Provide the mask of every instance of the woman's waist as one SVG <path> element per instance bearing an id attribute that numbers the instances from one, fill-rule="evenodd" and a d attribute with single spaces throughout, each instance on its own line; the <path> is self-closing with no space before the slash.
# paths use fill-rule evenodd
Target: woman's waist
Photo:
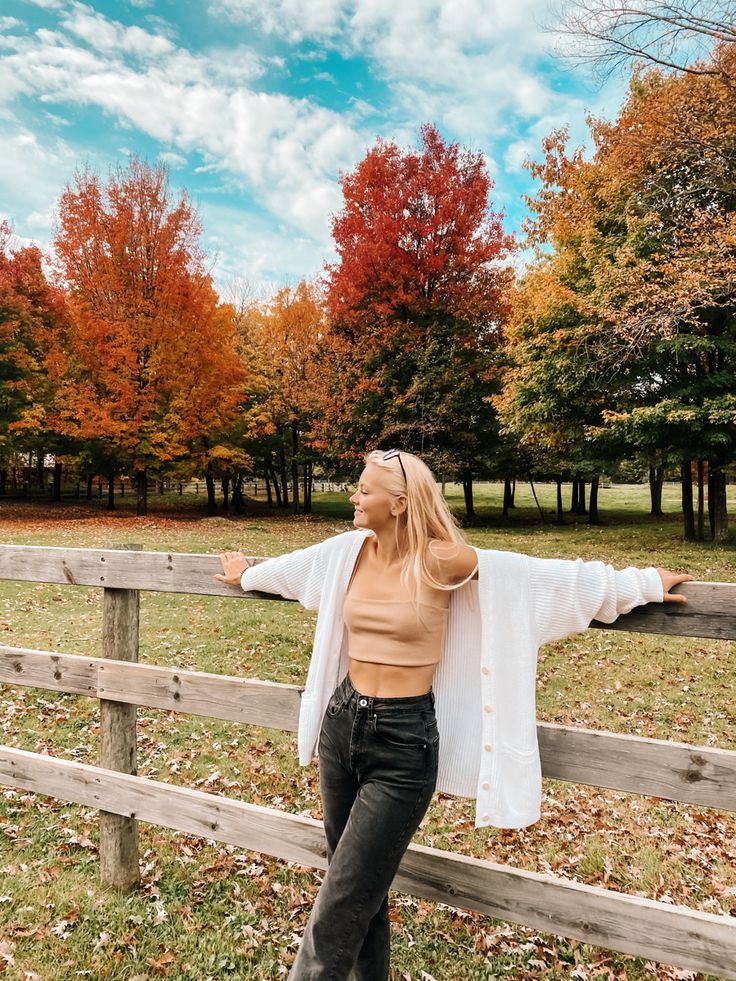
<path id="1" fill-rule="evenodd" d="M 427 694 L 431 687 L 436 664 L 413 665 L 409 666 L 388 664 L 350 657 L 349 668 L 349 676 L 357 690 L 368 697 L 391 698 L 400 698 L 415 697 Z"/>

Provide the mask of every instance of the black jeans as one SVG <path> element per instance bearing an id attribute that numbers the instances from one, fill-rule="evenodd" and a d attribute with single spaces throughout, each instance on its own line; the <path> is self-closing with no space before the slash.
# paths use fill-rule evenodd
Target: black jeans
<path id="1" fill-rule="evenodd" d="M 334 691 L 323 719 L 319 742 L 319 766 L 328 866 L 288 979 L 295 981 L 388 981 L 390 950 L 388 891 L 402 858 L 429 805 L 436 784 L 439 741 L 432 691 L 414 697 L 386 698 L 364 696 L 355 691 L 348 675 Z"/>

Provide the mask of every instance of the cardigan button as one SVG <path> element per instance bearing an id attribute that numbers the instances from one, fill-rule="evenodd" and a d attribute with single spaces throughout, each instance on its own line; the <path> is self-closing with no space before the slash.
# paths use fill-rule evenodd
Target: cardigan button
<path id="1" fill-rule="evenodd" d="M 486 790 L 490 790 L 490 783 L 486 782 L 485 781 L 482 785 L 482 789 Z"/>
<path id="2" fill-rule="evenodd" d="M 486 704 L 485 706 L 484 704 L 484 710 L 486 713 L 490 713 L 492 711 L 492 707 L 490 704 Z"/>
<path id="3" fill-rule="evenodd" d="M 482 821 L 486 822 L 490 822 L 490 817 L 488 814 L 484 814 L 483 816 L 482 814 Z"/>
<path id="4" fill-rule="evenodd" d="M 490 672 L 488 667 L 484 666 L 483 666 L 481 670 L 483 675 L 488 675 Z"/>
<path id="5" fill-rule="evenodd" d="M 488 752 L 491 752 L 492 748 L 491 744 L 485 744 L 484 746 L 484 750 Z"/>

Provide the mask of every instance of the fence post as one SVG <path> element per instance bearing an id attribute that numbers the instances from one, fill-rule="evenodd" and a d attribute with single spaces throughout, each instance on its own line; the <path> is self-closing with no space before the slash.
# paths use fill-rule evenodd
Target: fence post
<path id="1" fill-rule="evenodd" d="M 135 888 L 140 882 L 137 821 L 133 818 L 100 811 L 100 852 L 101 878 L 104 883 L 125 893 Z M 139 633 L 139 590 L 104 588 L 103 601 L 102 656 L 125 661 L 137 662 Z M 133 775 L 137 774 L 136 728 L 137 706 L 100 698 L 100 721 L 101 737 L 100 766 Z M 142 550 L 141 544 L 122 544 L 111 547 L 130 550 Z"/>

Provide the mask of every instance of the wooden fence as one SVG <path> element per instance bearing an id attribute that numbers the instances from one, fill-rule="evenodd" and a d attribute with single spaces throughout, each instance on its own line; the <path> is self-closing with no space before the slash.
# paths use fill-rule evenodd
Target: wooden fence
<path id="1" fill-rule="evenodd" d="M 0 579 L 102 587 L 104 591 L 102 658 L 0 646 L 0 682 L 89 696 L 101 700 L 101 767 L 0 746 L 0 784 L 101 809 L 100 856 L 103 880 L 119 888 L 132 888 L 138 880 L 136 821 L 141 820 L 321 869 L 327 868 L 321 821 L 135 776 L 135 712 L 138 705 L 296 732 L 301 687 L 137 663 L 139 590 L 250 598 L 281 599 L 226 586 L 212 579 L 221 566 L 214 555 L 135 551 L 136 546 L 102 550 L 0 545 Z M 417 896 L 615 950 L 736 980 L 736 919 L 619 893 L 436 849 L 411 844 L 392 886 Z M 543 723 L 538 726 L 543 773 L 546 777 L 732 811 L 736 810 L 736 751 L 711 748 Z M 638 608 L 610 625 L 592 624 L 600 628 L 719 639 L 736 639 L 736 584 L 689 583 L 679 587 L 688 596 L 688 605 L 658 604 Z"/>

